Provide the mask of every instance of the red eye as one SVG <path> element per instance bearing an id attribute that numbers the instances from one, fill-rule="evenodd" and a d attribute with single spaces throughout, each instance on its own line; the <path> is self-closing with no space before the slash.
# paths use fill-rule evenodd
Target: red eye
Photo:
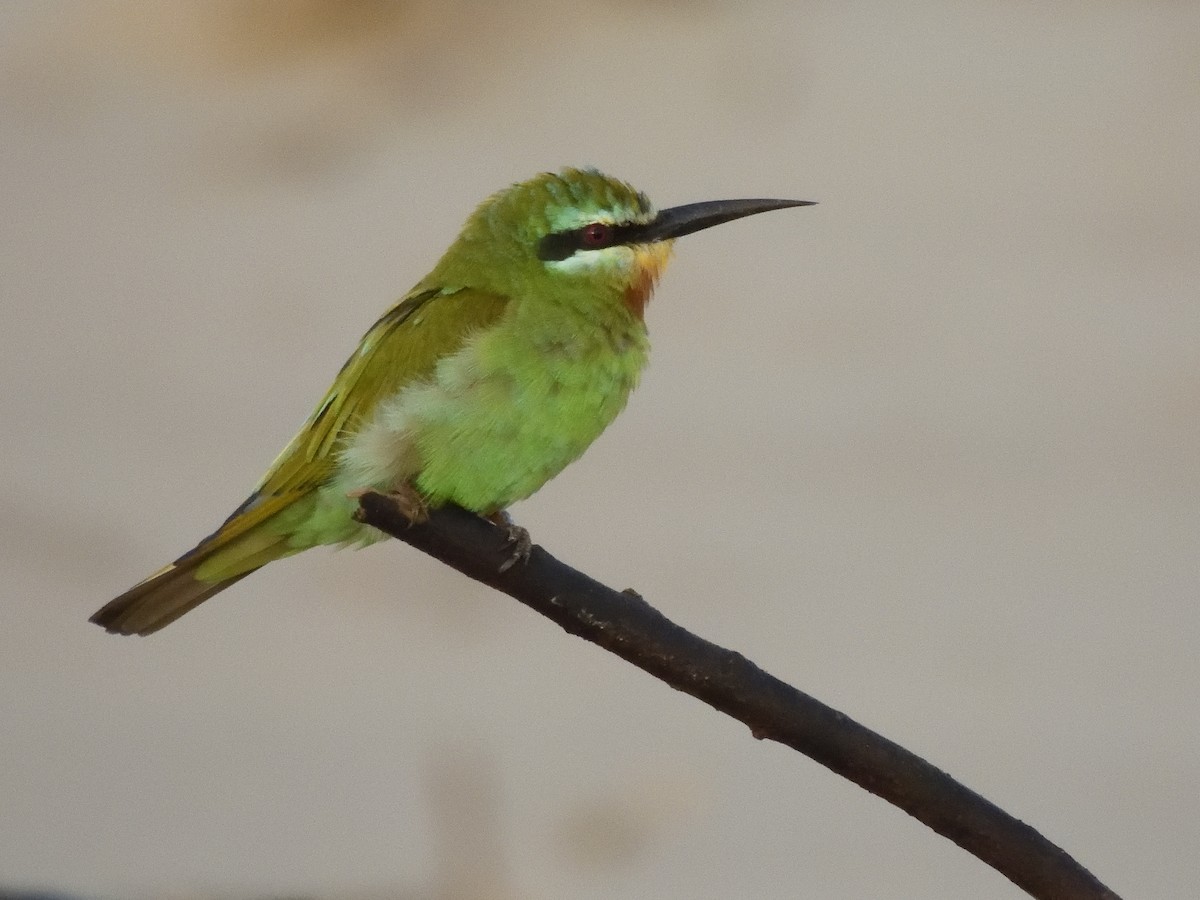
<path id="1" fill-rule="evenodd" d="M 608 246 L 613 240 L 613 230 L 610 225 L 603 223 L 592 223 L 583 227 L 580 231 L 580 237 L 581 245 L 585 248 L 600 248 Z"/>

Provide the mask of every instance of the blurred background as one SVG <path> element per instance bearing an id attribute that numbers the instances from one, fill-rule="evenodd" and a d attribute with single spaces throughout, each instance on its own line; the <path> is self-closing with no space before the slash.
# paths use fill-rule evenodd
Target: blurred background
<path id="1" fill-rule="evenodd" d="M 1200 608 L 1200 364 L 1200 5 L 1165 2 L 1038 4 L 711 2 L 85 2 L 44 1 L 0 6 L 0 448 L 0 603 L 0 886 L 105 898 L 1013 898 L 1023 895 L 999 875 L 890 806 L 404 546 L 309 554 L 267 568 L 150 640 L 114 639 L 85 621 L 95 608 L 195 543 L 237 505 L 312 407 L 373 319 L 430 267 L 480 198 L 539 171 L 589 163 L 636 184 L 662 206 L 704 199 L 777 195 L 820 200 L 815 208 L 755 218 L 686 238 L 648 313 L 655 359 L 627 411 L 581 461 L 513 513 L 550 552 L 617 588 L 634 586 L 662 611 L 917 752 L 1047 835 L 1129 898 L 1193 897 L 1200 882 Z"/>

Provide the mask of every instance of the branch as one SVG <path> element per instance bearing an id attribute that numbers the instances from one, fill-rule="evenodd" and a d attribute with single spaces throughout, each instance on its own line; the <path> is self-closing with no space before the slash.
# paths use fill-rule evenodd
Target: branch
<path id="1" fill-rule="evenodd" d="M 1000 872 L 1033 897 L 1054 900 L 1120 900 L 1057 845 L 919 757 L 767 673 L 740 654 L 705 641 L 668 620 L 632 591 L 616 592 L 559 561 L 536 545 L 526 564 L 498 571 L 512 553 L 504 532 L 478 516 L 453 506 L 434 510 L 426 523 L 411 525 L 387 496 L 369 493 L 361 497 L 356 518 L 402 540 L 476 580 L 512 596 L 572 633 L 600 646 L 748 726 L 755 737 L 785 744 L 900 808 Z"/>

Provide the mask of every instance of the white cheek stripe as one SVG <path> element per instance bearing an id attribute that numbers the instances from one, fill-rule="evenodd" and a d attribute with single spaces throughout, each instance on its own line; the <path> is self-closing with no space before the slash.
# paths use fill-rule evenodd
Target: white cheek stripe
<path id="1" fill-rule="evenodd" d="M 632 248 L 623 245 L 594 250 L 580 250 L 565 259 L 546 261 L 546 266 L 555 271 L 571 274 L 601 270 L 610 271 L 630 271 L 634 264 L 635 258 Z"/>

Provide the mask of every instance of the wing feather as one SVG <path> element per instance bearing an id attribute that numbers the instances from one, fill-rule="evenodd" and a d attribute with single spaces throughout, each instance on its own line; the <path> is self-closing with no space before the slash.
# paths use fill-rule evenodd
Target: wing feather
<path id="1" fill-rule="evenodd" d="M 453 290 L 420 286 L 387 311 L 365 334 L 356 352 L 346 361 L 330 388 L 302 427 L 272 464 L 252 494 L 199 549 L 218 539 L 223 543 L 243 534 L 320 486 L 333 476 L 344 440 L 372 413 L 378 403 L 411 383 L 432 374 L 438 360 L 457 351 L 469 335 L 494 323 L 505 311 L 509 298 L 468 288 Z"/>

